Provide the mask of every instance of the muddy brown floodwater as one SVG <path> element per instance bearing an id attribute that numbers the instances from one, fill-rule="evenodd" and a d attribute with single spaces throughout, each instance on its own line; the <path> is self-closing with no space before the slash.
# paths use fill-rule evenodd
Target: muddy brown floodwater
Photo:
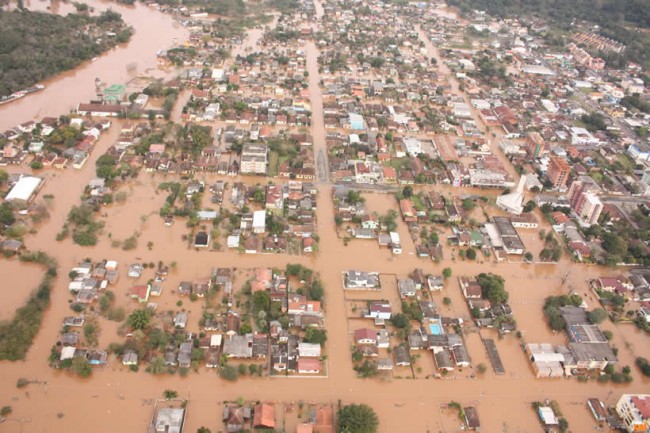
<path id="1" fill-rule="evenodd" d="M 154 10 L 143 3 L 138 2 L 133 6 L 124 6 L 113 2 L 98 0 L 87 0 L 86 2 L 97 13 L 110 9 L 120 13 L 127 24 L 133 26 L 135 32 L 130 41 L 106 52 L 93 61 L 86 62 L 74 69 L 44 81 L 45 89 L 13 102 L 0 106 L 0 130 L 4 130 L 24 122 L 49 116 L 56 116 L 68 113 L 80 103 L 84 103 L 96 98 L 95 81 L 97 77 L 105 84 L 126 83 L 132 79 L 140 76 L 165 77 L 167 72 L 156 69 L 156 51 L 169 48 L 177 42 L 183 42 L 187 37 L 188 31 L 169 16 Z M 26 3 L 26 7 L 31 10 L 46 11 L 51 2 L 32 0 Z M 66 14 L 74 11 L 72 4 L 54 2 L 52 10 L 60 14 Z"/>
<path id="2" fill-rule="evenodd" d="M 0 426 L 0 432 L 144 432 L 152 413 L 150 399 L 161 397 L 163 389 L 173 389 L 190 400 L 186 433 L 205 425 L 215 432 L 223 429 L 220 418 L 223 401 L 243 397 L 249 400 L 338 402 L 360 402 L 372 405 L 380 416 L 380 433 L 460 432 L 458 419 L 444 406 L 452 400 L 477 407 L 484 432 L 539 432 L 541 428 L 530 402 L 550 398 L 558 401 L 574 432 L 594 432 L 597 428 L 585 406 L 586 398 L 598 397 L 611 406 L 621 392 L 646 392 L 650 384 L 633 368 L 634 383 L 622 386 L 604 385 L 593 382 L 582 384 L 572 380 L 536 380 L 515 337 L 499 338 L 490 331 L 471 332 L 466 336 L 469 353 L 475 365 L 481 361 L 489 366 L 480 338 L 494 338 L 508 373 L 498 377 L 490 370 L 476 380 L 459 374 L 442 379 L 425 379 L 422 373 L 415 379 L 364 380 L 355 378 L 349 348 L 348 308 L 341 285 L 341 273 L 350 268 L 403 276 L 420 267 L 426 273 L 440 274 L 444 267 L 451 267 L 454 276 L 441 293 L 432 296 L 440 307 L 444 296 L 451 298 L 451 306 L 443 308 L 444 313 L 470 319 L 455 277 L 493 271 L 505 277 L 515 317 L 526 341 L 562 343 L 565 337 L 550 333 L 543 320 L 541 310 L 544 297 L 575 291 L 588 294 L 587 279 L 610 274 L 610 270 L 563 261 L 557 265 L 530 265 L 513 262 L 496 263 L 486 257 L 474 262 L 451 259 L 452 247 L 444 245 L 445 261 L 438 263 L 416 257 L 405 223 L 399 222 L 398 231 L 403 238 L 404 253 L 397 256 L 369 241 L 351 241 L 347 247 L 336 235 L 331 197 L 332 187 L 324 177 L 318 184 L 318 233 L 320 237 L 319 253 L 313 257 L 281 255 L 240 255 L 234 252 L 217 252 L 189 250 L 181 235 L 188 233 L 182 221 L 166 228 L 155 213 L 165 199 L 154 187 L 165 178 L 144 173 L 126 187 L 128 202 L 105 208 L 107 224 L 98 247 L 86 248 L 54 240 L 72 206 L 77 204 L 85 184 L 94 177 L 95 161 L 115 141 L 121 129 L 119 120 L 100 139 L 84 169 L 46 173 L 47 180 L 40 195 L 53 194 L 51 218 L 25 240 L 29 249 L 41 249 L 56 257 L 61 267 L 52 294 L 52 304 L 24 362 L 0 362 L 0 405 L 12 405 L 11 418 Z M 119 260 L 122 277 L 113 289 L 120 305 L 138 308 L 126 295 L 133 281 L 126 278 L 126 266 L 135 260 L 177 262 L 157 302 L 162 310 L 173 309 L 177 298 L 172 292 L 179 281 L 207 276 L 213 267 L 283 267 L 288 263 L 300 263 L 319 271 L 326 289 L 326 312 L 328 377 L 311 379 L 247 378 L 229 384 L 204 368 L 184 378 L 177 375 L 157 377 L 141 371 L 133 374 L 112 357 L 107 367 L 94 370 L 92 377 L 84 380 L 46 366 L 51 345 L 57 340 L 62 318 L 70 314 L 67 271 L 85 257 Z M 106 55 L 106 63 L 121 62 L 106 80 L 119 82 L 124 66 L 135 58 L 144 66 L 142 59 L 184 31 L 173 26 L 171 19 L 140 5 L 130 10 L 111 4 L 129 20 L 138 17 L 147 29 L 159 27 L 154 33 L 138 36 L 150 42 L 147 50 L 124 57 L 121 48 Z M 8 309 L 3 301 L 2 318 L 24 299 L 35 282 L 31 271 L 12 261 L 0 264 L 0 277 L 12 283 Z M 614 343 L 620 350 L 621 365 L 632 365 L 636 354 L 648 356 L 647 337 L 624 325 L 603 325 L 614 333 Z M 7 106 L 9 121 L 2 110 L 2 121 L 14 124 L 34 116 L 35 96 Z M 390 195 L 366 194 L 368 210 L 384 214 L 396 204 Z M 140 235 L 137 248 L 131 252 L 112 247 L 107 233 L 121 240 L 137 231 Z M 101 347 L 119 340 L 114 323 L 102 322 Z M 315 47 L 307 45 L 311 94 L 317 95 L 317 70 L 313 73 Z M 183 307 L 190 311 L 190 329 L 196 330 L 201 304 L 186 302 Z M 76 70 L 89 80 L 91 91 L 99 61 Z M 375 296 L 397 301 L 393 283 Z M 54 114 L 67 111 L 69 103 L 54 101 L 48 109 Z M 318 125 L 313 131 L 316 140 L 315 151 L 322 150 L 324 133 Z M 40 381 L 18 390 L 15 383 L 21 377 Z M 451 193 L 451 188 L 432 187 L 443 193 Z M 108 7 L 107 3 L 91 2 L 97 7 Z M 140 277 L 142 282 L 151 277 L 151 272 Z M 422 365 L 429 369 L 433 364 L 429 359 Z M 84 84 L 68 90 L 74 94 Z M 237 178 L 223 178 L 232 184 Z"/>

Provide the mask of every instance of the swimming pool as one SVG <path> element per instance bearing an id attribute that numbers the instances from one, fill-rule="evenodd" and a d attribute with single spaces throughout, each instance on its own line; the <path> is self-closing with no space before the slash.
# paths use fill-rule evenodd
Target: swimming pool
<path id="1" fill-rule="evenodd" d="M 432 324 L 429 324 L 430 331 L 432 335 L 441 335 L 443 334 L 442 329 L 440 324 L 436 323 Z"/>

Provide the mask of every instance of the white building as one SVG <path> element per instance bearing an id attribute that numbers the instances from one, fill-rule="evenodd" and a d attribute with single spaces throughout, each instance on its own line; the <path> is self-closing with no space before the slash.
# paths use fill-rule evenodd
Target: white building
<path id="1" fill-rule="evenodd" d="M 603 204 L 599 198 L 599 197 L 592 193 L 590 191 L 584 195 L 584 200 L 581 207 L 580 212 L 580 217 L 585 223 L 590 225 L 597 223 L 600 216 L 603 208 Z"/>
<path id="2" fill-rule="evenodd" d="M 647 432 L 650 428 L 650 395 L 646 394 L 623 394 L 620 398 L 616 405 L 616 411 L 625 425 L 626 430 L 630 433 L 641 432 Z"/>
<path id="3" fill-rule="evenodd" d="M 393 254 L 401 254 L 402 251 L 401 246 L 400 237 L 398 233 L 396 232 L 391 232 L 389 233 L 391 240 L 391 246 Z"/>
<path id="4" fill-rule="evenodd" d="M 471 102 L 472 106 L 480 110 L 488 110 L 492 107 L 489 101 L 481 99 L 472 99 Z"/>
<path id="5" fill-rule="evenodd" d="M 303 343 L 299 343 L 298 348 L 299 357 L 315 357 L 317 358 L 321 356 L 321 348 L 320 344 L 307 343 L 301 342 Z"/>
<path id="6" fill-rule="evenodd" d="M 243 174 L 266 174 L 267 170 L 267 160 L 268 150 L 267 146 L 259 144 L 247 144 L 243 146 L 240 167 L 240 172 Z"/>
<path id="7" fill-rule="evenodd" d="M 408 154 L 412 156 L 416 156 L 421 153 L 422 153 L 421 142 L 417 138 L 413 137 L 408 137 L 403 140 L 404 145 L 406 148 Z"/>
<path id="8" fill-rule="evenodd" d="M 587 129 L 578 127 L 570 127 L 571 139 L 571 143 L 574 145 L 596 145 L 600 143 L 598 139 L 591 134 Z"/>
<path id="9" fill-rule="evenodd" d="M 266 231 L 265 223 L 266 219 L 266 211 L 261 210 L 253 212 L 253 219 L 252 228 L 254 233 L 261 234 Z"/>
<path id="10" fill-rule="evenodd" d="M 9 192 L 5 198 L 6 201 L 21 200 L 27 202 L 31 201 L 31 200 L 42 185 L 44 181 L 42 178 L 31 176 L 22 176 Z"/>
<path id="11" fill-rule="evenodd" d="M 467 118 L 471 118 L 472 115 L 470 106 L 467 103 L 461 102 L 457 103 L 455 103 L 453 109 L 453 115 L 456 117 Z"/>
<path id="12" fill-rule="evenodd" d="M 523 204 L 524 198 L 523 193 L 523 189 L 526 183 L 527 175 L 522 175 L 515 191 L 508 194 L 502 195 L 498 197 L 496 203 L 498 207 L 508 212 L 516 215 L 520 215 L 523 211 Z"/>
<path id="13" fill-rule="evenodd" d="M 621 87 L 629 94 L 644 94 L 644 81 L 639 78 L 624 78 L 621 83 Z"/>
<path id="14" fill-rule="evenodd" d="M 558 107 L 551 101 L 547 99 L 542 99 L 541 101 L 542 105 L 548 112 L 553 114 L 557 113 L 558 109 Z"/>

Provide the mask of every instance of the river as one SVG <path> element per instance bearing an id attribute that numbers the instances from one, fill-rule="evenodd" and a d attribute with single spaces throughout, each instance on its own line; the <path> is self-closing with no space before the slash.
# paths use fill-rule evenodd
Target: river
<path id="1" fill-rule="evenodd" d="M 46 88 L 42 91 L 31 94 L 19 100 L 0 106 L 0 131 L 30 120 L 34 120 L 49 116 L 57 117 L 76 108 L 79 103 L 86 103 L 96 98 L 95 81 L 98 77 L 105 85 L 125 83 L 136 77 L 145 76 L 160 78 L 167 76 L 167 72 L 157 69 L 156 52 L 173 46 L 176 41 L 185 41 L 189 32 L 170 16 L 159 12 L 139 2 L 132 6 L 126 6 L 107 1 L 97 0 L 89 0 L 85 2 L 97 13 L 111 9 L 121 14 L 125 22 L 134 28 L 135 32 L 130 41 L 106 52 L 95 59 L 84 63 L 72 70 L 58 75 L 43 82 Z M 61 14 L 73 13 L 74 7 L 69 3 L 54 2 L 51 10 Z M 31 0 L 24 5 L 29 9 L 43 11 L 47 10 L 49 2 Z"/>

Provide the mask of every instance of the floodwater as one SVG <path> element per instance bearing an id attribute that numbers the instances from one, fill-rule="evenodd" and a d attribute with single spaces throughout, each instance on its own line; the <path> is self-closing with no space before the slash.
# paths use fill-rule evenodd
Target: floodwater
<path id="1" fill-rule="evenodd" d="M 117 3 L 103 0 L 90 0 L 85 2 L 97 13 L 110 9 L 120 13 L 127 24 L 133 26 L 135 31 L 130 41 L 98 56 L 96 60 L 86 62 L 72 70 L 58 75 L 42 83 L 47 88 L 19 100 L 0 106 L 0 130 L 4 130 L 24 122 L 49 116 L 57 117 L 62 114 L 66 114 L 75 109 L 79 103 L 86 103 L 96 98 L 95 81 L 98 77 L 104 85 L 121 83 L 125 84 L 132 79 L 140 76 L 165 77 L 167 73 L 156 68 L 156 51 L 172 47 L 176 42 L 185 40 L 188 34 L 187 30 L 169 16 L 156 11 L 142 3 L 137 3 L 133 6 L 124 6 Z M 56 2 L 52 9 L 61 15 L 73 12 L 74 7 L 70 4 Z M 27 9 L 45 11 L 50 2 L 32 0 L 26 4 Z"/>
<path id="2" fill-rule="evenodd" d="M 101 138 L 83 170 L 50 171 L 41 194 L 55 194 L 50 219 L 25 240 L 30 249 L 41 249 L 56 257 L 61 267 L 52 295 L 52 304 L 25 362 L 0 362 L 0 405 L 12 405 L 13 413 L 0 429 L 4 432 L 115 431 L 144 432 L 153 410 L 149 400 L 161 397 L 163 389 L 172 389 L 190 400 L 186 429 L 189 433 L 204 425 L 216 432 L 223 429 L 220 419 L 222 401 L 243 397 L 250 400 L 338 402 L 360 402 L 372 405 L 380 417 L 380 433 L 398 432 L 459 431 L 459 424 L 444 406 L 452 400 L 477 407 L 484 431 L 537 432 L 541 429 L 530 403 L 547 398 L 558 401 L 574 431 L 593 432 L 596 426 L 584 405 L 587 398 L 596 397 L 612 405 L 620 392 L 647 392 L 648 382 L 633 368 L 634 383 L 624 386 L 603 385 L 592 382 L 581 384 L 573 380 L 535 380 L 514 335 L 500 340 L 490 331 L 480 330 L 482 336 L 495 339 L 508 373 L 499 377 L 492 373 L 477 331 L 467 334 L 468 351 L 475 365 L 481 361 L 489 367 L 485 375 L 475 379 L 458 376 L 442 379 L 423 379 L 428 373 L 417 374 L 418 379 L 364 380 L 355 378 L 349 348 L 348 308 L 341 285 L 341 273 L 349 268 L 403 276 L 420 267 L 426 273 L 440 273 L 445 266 L 454 272 L 443 291 L 432 296 L 445 315 L 470 318 L 455 277 L 495 271 L 505 278 L 519 328 L 527 342 L 563 342 L 563 338 L 548 331 L 541 315 L 541 303 L 546 296 L 576 291 L 582 294 L 588 291 L 587 280 L 610 272 L 600 267 L 571 264 L 565 257 L 559 265 L 527 265 L 519 263 L 496 263 L 487 259 L 474 262 L 450 259 L 451 247 L 444 246 L 446 259 L 440 264 L 416 257 L 404 222 L 399 222 L 398 231 L 403 238 L 404 253 L 397 256 L 369 241 L 353 241 L 347 246 L 336 236 L 330 184 L 324 179 L 319 183 L 318 211 L 319 254 L 312 256 L 266 255 L 240 255 L 235 252 L 195 251 L 181 237 L 188 232 L 182 220 L 167 228 L 155 213 L 164 201 L 164 194 L 155 194 L 155 186 L 164 178 L 143 173 L 122 189 L 128 193 L 127 202 L 105 208 L 107 224 L 97 248 L 76 247 L 69 239 L 59 243 L 54 240 L 72 206 L 77 204 L 85 184 L 94 177 L 95 160 L 112 144 L 121 131 L 119 121 Z M 288 263 L 301 263 L 319 272 L 326 288 L 325 298 L 329 376 L 317 379 L 247 378 L 229 384 L 203 368 L 187 377 L 171 376 L 156 377 L 143 372 L 133 373 L 122 367 L 118 360 L 110 359 L 107 367 L 95 370 L 86 381 L 46 366 L 51 345 L 56 342 L 63 317 L 70 315 L 67 270 L 85 258 L 119 260 L 122 277 L 113 288 L 119 306 L 138 308 L 126 295 L 134 281 L 126 278 L 126 266 L 134 261 L 177 263 L 166 282 L 161 296 L 151 301 L 159 303 L 159 311 L 173 310 L 178 299 L 172 292 L 180 281 L 206 277 L 214 266 L 244 269 L 259 267 L 283 267 Z M 626 326 L 604 325 L 613 332 L 622 365 L 632 365 L 635 354 L 648 355 L 647 337 Z M 398 209 L 390 195 L 365 194 L 367 209 L 384 214 L 391 208 Z M 108 234 L 119 241 L 138 231 L 138 248 L 128 251 L 112 247 Z M 190 312 L 190 330 L 196 330 L 202 304 L 184 299 L 182 308 Z M 101 346 L 118 340 L 116 324 L 102 321 Z M 177 31 L 155 11 L 138 6 L 133 10 L 168 24 L 170 33 Z M 41 382 L 17 390 L 15 384 L 21 377 Z M 8 279 L 21 268 L 0 268 L 0 274 Z M 397 300 L 396 293 L 376 293 L 377 299 Z M 137 282 L 143 282 L 152 277 L 150 269 Z M 453 301 L 447 308 L 442 305 L 443 296 Z M 244 276 L 237 276 L 235 288 L 243 284 Z M 425 370 L 434 364 L 420 361 Z M 119 69 L 109 79 L 117 81 Z M 23 119 L 16 111 L 14 123 Z M 321 133 L 313 130 L 317 144 Z M 310 71 L 310 85 L 317 76 Z M 395 291 L 393 284 L 383 290 Z M 444 192 L 447 188 L 430 187 Z M 225 178 L 229 183 L 239 179 Z"/>
<path id="3" fill-rule="evenodd" d="M 28 263 L 21 263 L 15 258 L 3 258 L 0 262 L 0 278 L 4 281 L 11 281 L 11 284 L 7 284 L 4 289 L 2 303 L 0 303 L 0 321 L 8 320 L 13 317 L 15 310 L 23 306 L 29 296 L 39 285 L 44 275 L 44 270 L 36 265 Z M 15 275 L 20 275 L 20 278 L 15 278 Z"/>

